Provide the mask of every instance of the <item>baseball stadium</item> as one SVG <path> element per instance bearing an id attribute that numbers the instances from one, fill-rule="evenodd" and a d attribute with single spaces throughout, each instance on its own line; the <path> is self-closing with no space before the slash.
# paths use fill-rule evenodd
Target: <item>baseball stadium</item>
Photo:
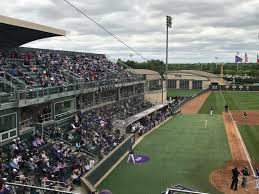
<path id="1" fill-rule="evenodd" d="M 133 53 L 127 62 L 122 52 L 116 51 L 123 56 L 116 61 L 110 58 L 106 52 L 99 52 L 89 47 L 80 52 L 76 49 L 67 49 L 67 42 L 60 38 L 68 39 L 68 34 L 78 34 L 72 29 L 65 30 L 13 17 L 0 15 L 0 194 L 174 194 L 178 193 L 207 194 L 254 194 L 259 193 L 259 80 L 256 74 L 258 70 L 259 56 L 257 56 L 257 63 L 249 63 L 246 52 L 244 64 L 238 52 L 235 57 L 235 63 L 227 62 L 187 64 L 186 63 L 172 64 L 168 62 L 170 58 L 168 50 L 173 48 L 167 46 L 173 41 L 167 37 L 172 24 L 172 16 L 163 16 L 166 21 L 166 60 L 149 60 L 87 14 L 83 5 L 74 1 L 63 0 L 64 5 L 68 6 L 69 10 L 84 17 L 143 60 L 145 62 L 132 60 Z M 51 40 L 60 41 L 61 47 L 29 47 L 30 44 L 40 45 L 44 42 L 51 44 Z M 51 12 L 48 3 L 42 3 L 45 13 Z M 185 54 L 181 58 L 189 58 Z M 108 48 L 112 50 L 112 43 Z M 76 21 L 72 19 L 68 22 Z"/>

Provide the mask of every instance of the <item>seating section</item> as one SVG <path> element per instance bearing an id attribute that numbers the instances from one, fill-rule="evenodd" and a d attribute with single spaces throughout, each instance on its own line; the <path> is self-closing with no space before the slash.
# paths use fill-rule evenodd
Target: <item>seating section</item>
<path id="1" fill-rule="evenodd" d="M 127 135 L 126 131 L 142 134 L 154 127 L 173 114 L 178 110 L 178 106 L 185 98 L 180 97 L 175 99 L 167 106 L 131 124 L 127 130 L 116 128 L 116 123 L 120 122 L 153 106 L 151 103 L 145 101 L 144 94 L 144 83 L 139 83 L 134 85 L 126 84 L 119 88 L 113 84 L 104 84 L 96 91 L 75 97 L 75 103 L 70 112 L 68 110 L 63 119 L 54 121 L 54 116 L 49 120 L 44 118 L 52 114 L 56 113 L 56 109 L 51 110 L 49 101 L 44 103 L 45 108 L 38 106 L 38 119 L 34 111 L 28 111 L 28 117 L 36 123 L 41 125 L 42 132 L 36 131 L 32 135 L 28 132 L 22 135 L 30 134 L 26 137 L 14 139 L 12 143 L 0 147 L 0 180 L 3 179 L 9 182 L 15 182 L 69 191 L 75 190 L 75 186 L 80 185 L 80 178 L 97 164 L 123 142 Z M 40 88 L 63 86 L 85 82 L 93 85 L 89 82 L 106 83 L 116 82 L 120 80 L 126 83 L 134 81 L 139 79 L 139 77 L 126 70 L 121 66 L 110 61 L 103 55 L 36 49 L 23 48 L 9 53 L 0 52 L 0 83 L 5 79 L 14 84 L 19 89 L 34 89 L 38 92 Z M 0 89 L 0 93 L 3 97 L 7 92 Z M 25 193 L 29 190 L 23 189 L 16 193 Z M 21 109 L 21 114 L 27 111 Z M 20 121 L 19 130 L 22 129 Z M 33 105 L 29 106 L 36 109 Z"/>
<path id="2" fill-rule="evenodd" d="M 130 81 L 136 79 L 137 76 L 126 70 L 121 66 L 113 63 L 106 58 L 105 55 L 89 54 L 57 51 L 30 49 L 21 49 L 18 51 L 13 51 L 10 53 L 6 53 L 0 52 L 0 75 L 3 76 L 3 72 L 17 78 L 29 88 L 42 87 L 49 87 L 62 86 L 73 83 L 76 81 L 86 82 L 93 81 L 121 80 L 122 79 Z"/>
<path id="3" fill-rule="evenodd" d="M 118 130 L 113 130 L 113 124 L 117 117 L 121 113 L 124 117 L 128 117 L 150 107 L 152 104 L 144 102 L 144 95 L 130 98 L 83 113 L 76 114 L 69 128 L 61 128 L 54 125 L 47 127 L 44 131 L 44 135 L 37 132 L 33 136 L 26 139 L 16 139 L 8 146 L 3 146 L 4 150 L 0 150 L 0 158 L 1 162 L 0 171 L 0 177 L 5 179 L 10 182 L 17 182 L 42 186 L 46 187 L 70 190 L 76 185 L 80 185 L 80 177 L 92 168 L 99 161 L 106 156 L 125 139 L 125 134 Z"/>

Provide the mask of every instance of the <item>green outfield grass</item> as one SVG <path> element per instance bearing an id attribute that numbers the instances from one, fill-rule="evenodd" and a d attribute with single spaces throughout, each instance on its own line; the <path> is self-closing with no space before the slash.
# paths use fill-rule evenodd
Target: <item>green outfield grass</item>
<path id="1" fill-rule="evenodd" d="M 210 94 L 205 102 L 199 111 L 200 114 L 209 114 L 210 109 L 212 106 L 213 110 L 213 113 L 216 114 L 221 114 L 224 110 L 225 103 L 224 100 L 223 95 L 219 92 L 211 92 L 211 94 Z"/>
<path id="2" fill-rule="evenodd" d="M 223 92 L 223 94 L 231 110 L 259 110 L 259 92 Z"/>
<path id="3" fill-rule="evenodd" d="M 255 126 L 242 125 L 238 126 L 239 129 L 246 146 L 247 149 L 249 153 L 252 160 L 258 162 L 259 162 L 259 154 L 258 150 L 259 144 L 259 126 Z"/>
<path id="4" fill-rule="evenodd" d="M 167 89 L 167 95 L 168 97 L 181 96 L 191 96 L 196 93 L 202 90 L 198 89 L 189 89 L 191 90 L 185 89 Z"/>
<path id="5" fill-rule="evenodd" d="M 181 184 L 195 188 L 204 192 L 220 193 L 211 186 L 208 179 L 210 172 L 223 165 L 224 161 L 231 159 L 228 143 L 221 114 L 211 116 L 199 114 L 193 115 L 182 115 L 172 119 L 166 123 L 149 135 L 145 137 L 141 143 L 135 148 L 135 152 L 139 154 L 146 154 L 152 158 L 147 164 L 137 165 L 127 164 L 125 158 L 120 164 L 101 184 L 98 188 L 99 190 L 106 189 L 111 190 L 113 194 L 159 194 L 169 186 L 176 184 Z M 207 126 L 205 129 L 205 121 L 207 120 Z"/>
<path id="6" fill-rule="evenodd" d="M 209 112 L 210 107 L 213 107 L 214 113 L 217 114 L 221 114 L 224 110 L 225 102 L 225 100 L 228 105 L 231 111 L 232 110 L 259 110 L 259 92 L 230 92 L 227 91 L 223 92 L 211 92 L 211 93 L 202 107 L 199 112 L 201 114 L 208 114 Z"/>

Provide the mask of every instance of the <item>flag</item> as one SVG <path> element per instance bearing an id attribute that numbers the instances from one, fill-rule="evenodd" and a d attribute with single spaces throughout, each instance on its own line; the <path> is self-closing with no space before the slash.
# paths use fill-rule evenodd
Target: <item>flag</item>
<path id="1" fill-rule="evenodd" d="M 240 57 L 236 55 L 235 58 L 235 63 L 243 62 L 241 61 L 244 60 Z"/>
<path id="2" fill-rule="evenodd" d="M 259 55 L 257 53 L 257 63 L 259 63 Z"/>
<path id="3" fill-rule="evenodd" d="M 248 63 L 248 57 L 246 52 L 245 55 L 245 63 Z"/>

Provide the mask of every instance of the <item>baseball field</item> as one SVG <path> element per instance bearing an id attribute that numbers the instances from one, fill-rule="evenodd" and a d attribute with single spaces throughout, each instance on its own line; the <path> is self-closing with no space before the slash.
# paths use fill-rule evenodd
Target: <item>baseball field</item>
<path id="1" fill-rule="evenodd" d="M 178 184 L 184 185 L 203 192 L 213 193 L 233 193 L 230 189 L 231 175 L 231 169 L 235 166 L 241 168 L 245 165 L 253 168 L 258 167 L 259 157 L 258 149 L 259 145 L 259 121 L 257 121 L 259 117 L 259 92 L 212 92 L 203 95 L 187 103 L 183 109 L 183 114 L 175 117 L 171 119 L 148 135 L 136 146 L 135 153 L 149 156 L 150 160 L 146 163 L 134 165 L 128 164 L 125 158 L 111 174 L 99 185 L 98 190 L 108 189 L 114 194 L 159 194 L 168 187 Z M 239 189 L 238 193 L 259 193 L 254 189 L 255 185 L 255 180 L 251 177 L 249 180 L 249 186 L 246 190 Z M 224 104 L 228 104 L 231 113 L 224 113 Z M 209 110 L 212 106 L 214 112 L 213 116 L 209 116 Z M 248 115 L 247 119 L 243 119 L 243 111 L 247 111 Z M 253 170 L 249 167 L 251 174 Z M 192 108 L 192 111 L 187 110 Z M 240 131 L 241 139 L 239 136 Z"/>

